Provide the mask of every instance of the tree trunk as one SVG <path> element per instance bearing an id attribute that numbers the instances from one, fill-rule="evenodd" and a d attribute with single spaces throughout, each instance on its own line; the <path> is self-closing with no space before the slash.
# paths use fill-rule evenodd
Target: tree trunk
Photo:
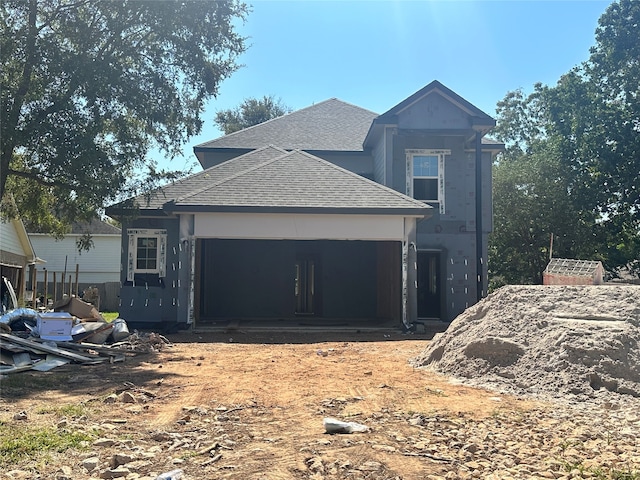
<path id="1" fill-rule="evenodd" d="M 25 48 L 25 59 L 19 84 L 15 94 L 7 116 L 2 123 L 2 146 L 0 156 L 0 200 L 4 197 L 10 165 L 16 145 L 16 131 L 18 124 L 19 117 L 24 101 L 25 97 L 29 90 L 31 83 L 31 78 L 36 56 L 37 20 L 37 0 L 29 0 L 28 27 Z"/>

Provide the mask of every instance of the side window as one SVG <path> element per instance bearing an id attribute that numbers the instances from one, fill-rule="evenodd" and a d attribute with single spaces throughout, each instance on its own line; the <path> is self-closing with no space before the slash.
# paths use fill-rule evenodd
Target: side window
<path id="1" fill-rule="evenodd" d="M 159 241 L 158 237 L 137 237 L 136 242 L 136 271 L 143 272 L 151 272 L 155 273 L 157 271 L 158 259 L 158 247 Z"/>
<path id="2" fill-rule="evenodd" d="M 128 250 L 127 273 L 127 281 L 133 281 L 135 273 L 149 273 L 156 274 L 160 277 L 166 277 L 166 230 L 142 229 L 128 229 Z"/>
<path id="3" fill-rule="evenodd" d="M 444 184 L 445 156 L 450 154 L 450 150 L 406 150 L 406 158 L 407 162 L 406 175 L 406 191 L 407 195 L 427 203 L 438 203 L 440 213 L 445 214 L 445 199 Z"/>

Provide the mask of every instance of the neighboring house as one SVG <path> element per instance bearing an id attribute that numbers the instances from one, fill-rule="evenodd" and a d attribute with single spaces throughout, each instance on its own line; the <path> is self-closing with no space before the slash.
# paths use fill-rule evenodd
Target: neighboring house
<path id="1" fill-rule="evenodd" d="M 543 273 L 543 285 L 600 285 L 604 283 L 605 272 L 601 261 L 594 261 L 556 258 L 552 258 Z"/>
<path id="2" fill-rule="evenodd" d="M 36 256 L 34 247 L 30 241 L 21 218 L 16 218 L 11 220 L 0 219 L 0 265 L 1 275 L 10 281 L 18 298 L 25 298 L 27 280 L 29 280 L 29 270 L 35 263 L 43 263 L 43 261 Z"/>
<path id="3" fill-rule="evenodd" d="M 99 287 L 104 284 L 115 283 L 119 286 L 120 279 L 121 251 L 121 229 L 100 220 L 73 224 L 70 232 L 60 239 L 44 233 L 29 233 L 29 237 L 37 252 L 46 252 L 47 265 L 37 270 L 37 282 L 41 294 L 45 278 L 45 269 L 47 273 L 47 285 L 48 293 L 52 294 L 54 290 L 53 282 L 55 273 L 57 283 L 61 284 L 64 276 L 64 282 L 67 283 L 70 275 L 75 286 L 76 265 L 78 269 L 79 296 L 85 287 L 94 285 Z M 77 241 L 86 234 L 90 234 L 93 248 L 79 251 Z M 112 305 L 112 309 L 117 307 L 117 293 L 113 293 Z M 100 287 L 104 305 L 105 290 Z M 60 298 L 63 290 L 60 286 L 57 291 Z"/>
<path id="4" fill-rule="evenodd" d="M 131 323 L 157 323 L 204 326 L 242 320 L 259 326 L 316 325 L 405 326 L 428 320 L 450 321 L 485 294 L 487 286 L 487 237 L 492 228 L 491 171 L 493 156 L 505 147 L 482 137 L 496 124 L 493 119 L 435 80 L 382 115 L 332 99 L 194 147 L 204 171 L 163 187 L 150 197 L 140 197 L 108 208 L 107 213 L 123 218 L 123 264 L 120 315 Z"/>

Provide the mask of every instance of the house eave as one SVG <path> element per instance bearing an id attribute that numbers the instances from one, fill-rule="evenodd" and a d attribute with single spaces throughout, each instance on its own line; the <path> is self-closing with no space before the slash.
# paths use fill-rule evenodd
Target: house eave
<path id="1" fill-rule="evenodd" d="M 121 219 L 124 217 L 149 217 L 166 218 L 172 216 L 171 212 L 161 209 L 146 209 L 128 208 L 108 207 L 105 209 L 105 213 L 112 217 L 117 219 Z"/>
<path id="2" fill-rule="evenodd" d="M 220 213 L 249 213 L 280 214 L 321 214 L 325 215 L 329 214 L 334 215 L 395 215 L 407 217 L 422 218 L 431 218 L 433 209 L 431 206 L 425 208 L 386 208 L 332 207 L 308 207 L 286 206 L 238 206 L 230 205 L 226 206 L 220 205 L 211 206 L 205 205 L 172 205 L 165 207 L 165 211 L 177 214 Z"/>
<path id="3" fill-rule="evenodd" d="M 202 152 L 233 152 L 238 153 L 238 155 L 250 152 L 257 149 L 255 148 L 250 148 L 228 147 L 209 147 L 198 145 L 200 146 L 194 146 L 193 150 L 195 154 Z"/>

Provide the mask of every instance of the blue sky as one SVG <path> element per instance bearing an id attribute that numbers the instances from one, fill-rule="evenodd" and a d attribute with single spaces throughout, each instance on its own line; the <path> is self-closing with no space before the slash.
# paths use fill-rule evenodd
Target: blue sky
<path id="1" fill-rule="evenodd" d="M 212 122 L 217 110 L 237 107 L 245 98 L 274 95 L 295 110 L 334 97 L 379 113 L 383 113 L 433 80 L 439 81 L 490 115 L 494 115 L 496 103 L 508 92 L 520 88 L 529 93 L 537 81 L 552 86 L 565 73 L 588 58 L 590 47 L 594 45 L 596 23 L 611 2 L 594 0 L 552 1 L 485 0 L 307 1 L 255 0 L 246 22 L 238 27 L 240 33 L 248 37 L 248 50 L 238 61 L 245 65 L 221 84 L 218 98 L 211 100 L 205 114 L 203 132 L 185 146 L 183 157 L 169 162 L 156 153 L 153 158 L 163 167 L 173 169 L 200 168 L 193 154 L 193 146 L 222 135 Z"/>

